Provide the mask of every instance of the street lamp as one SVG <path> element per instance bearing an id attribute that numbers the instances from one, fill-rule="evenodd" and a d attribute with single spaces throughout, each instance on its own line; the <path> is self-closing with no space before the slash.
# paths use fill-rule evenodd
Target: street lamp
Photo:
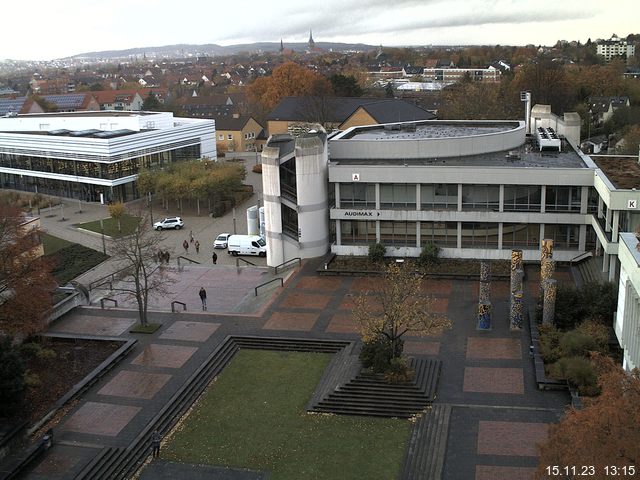
<path id="1" fill-rule="evenodd" d="M 153 221 L 152 202 L 152 196 L 151 192 L 148 192 L 148 203 L 149 207 L 150 217 L 151 224 L 155 223 Z"/>

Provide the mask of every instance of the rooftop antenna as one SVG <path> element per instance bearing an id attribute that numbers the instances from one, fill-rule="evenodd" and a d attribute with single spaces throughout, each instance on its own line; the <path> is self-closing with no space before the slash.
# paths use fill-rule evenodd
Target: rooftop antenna
<path id="1" fill-rule="evenodd" d="M 520 100 L 525 103 L 525 134 L 531 134 L 530 126 L 531 106 L 531 93 L 527 91 L 522 91 L 520 94 Z"/>

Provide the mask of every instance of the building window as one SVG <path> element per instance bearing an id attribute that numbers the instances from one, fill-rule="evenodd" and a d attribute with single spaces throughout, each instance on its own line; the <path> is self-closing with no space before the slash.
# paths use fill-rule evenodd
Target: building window
<path id="1" fill-rule="evenodd" d="M 218 137 L 220 141 L 223 141 L 224 139 L 224 134 L 219 134 L 219 137 Z"/>
<path id="2" fill-rule="evenodd" d="M 341 232 L 341 244 L 364 245 L 372 244 L 376 242 L 376 221 L 371 221 L 340 220 Z"/>
<path id="3" fill-rule="evenodd" d="M 416 188 L 415 184 L 380 184 L 380 205 L 382 209 L 416 209 Z"/>
<path id="4" fill-rule="evenodd" d="M 577 249 L 579 245 L 579 225 L 561 224 L 545 224 L 544 234 L 545 238 L 551 238 L 554 242 L 554 248 L 563 249 Z"/>
<path id="5" fill-rule="evenodd" d="M 545 211 L 549 212 L 558 211 L 573 211 L 578 212 L 580 211 L 581 195 L 581 187 L 550 186 L 546 186 L 546 200 Z"/>
<path id="6" fill-rule="evenodd" d="M 503 223 L 503 249 L 516 248 L 514 247 L 531 248 L 537 248 L 539 244 L 539 235 L 540 229 L 539 224 L 530 224 L 524 223 L 520 224 L 512 223 Z"/>
<path id="7" fill-rule="evenodd" d="M 380 240 L 384 245 L 393 246 L 407 246 L 416 247 L 416 227 L 415 222 L 397 221 L 380 221 Z"/>
<path id="8" fill-rule="evenodd" d="M 457 247 L 457 222 L 420 222 L 420 233 L 421 245 L 423 246 L 429 242 L 432 242 L 441 247 Z"/>
<path id="9" fill-rule="evenodd" d="M 478 223 L 462 222 L 462 247 L 488 248 L 492 247 L 497 248 L 498 244 L 499 232 L 498 223 Z"/>
<path id="10" fill-rule="evenodd" d="M 479 210 L 498 211 L 499 207 L 499 185 L 462 185 L 462 210 Z"/>
<path id="11" fill-rule="evenodd" d="M 233 134 L 228 134 L 227 137 L 228 140 L 233 140 Z"/>
<path id="12" fill-rule="evenodd" d="M 279 171 L 281 195 L 293 201 L 297 201 L 296 165 L 295 158 L 293 158 L 280 165 Z"/>
<path id="13" fill-rule="evenodd" d="M 541 186 L 504 185 L 504 211 L 541 211 Z"/>
<path id="14" fill-rule="evenodd" d="M 425 184 L 421 186 L 421 208 L 428 210 L 457 210 L 458 202 L 458 184 Z"/>
<path id="15" fill-rule="evenodd" d="M 340 183 L 340 208 L 366 208 L 375 209 L 376 204 L 375 197 L 375 184 L 357 183 Z"/>
<path id="16" fill-rule="evenodd" d="M 283 234 L 287 234 L 286 235 L 297 240 L 299 239 L 298 220 L 298 215 L 296 211 L 290 208 L 286 205 L 282 204 L 281 207 L 281 215 Z"/>

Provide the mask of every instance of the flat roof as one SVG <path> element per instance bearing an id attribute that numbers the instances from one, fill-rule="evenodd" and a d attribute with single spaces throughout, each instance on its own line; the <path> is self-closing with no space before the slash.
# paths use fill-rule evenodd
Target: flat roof
<path id="1" fill-rule="evenodd" d="M 529 137 L 523 145 L 509 150 L 471 155 L 453 157 L 392 159 L 378 158 L 356 159 L 341 158 L 335 160 L 330 158 L 330 164 L 335 165 L 399 165 L 420 166 L 460 166 L 515 167 L 542 168 L 589 168 L 578 154 L 567 142 L 563 142 L 562 151 L 550 150 L 539 151 L 534 139 Z"/>
<path id="2" fill-rule="evenodd" d="M 135 111 L 109 110 L 97 110 L 95 111 L 58 112 L 33 113 L 17 115 L 20 117 L 26 117 L 30 118 L 45 117 L 121 117 L 131 117 L 136 116 L 157 115 L 166 112 Z"/>
<path id="3" fill-rule="evenodd" d="M 640 188 L 640 166 L 638 156 L 607 156 L 589 155 L 599 168 L 600 168 L 616 189 L 636 189 Z"/>
<path id="4" fill-rule="evenodd" d="M 519 125 L 518 121 L 510 122 L 493 122 L 489 121 L 467 122 L 427 121 L 401 124 L 393 124 L 357 127 L 340 137 L 340 140 L 394 140 L 405 139 L 409 140 L 424 139 L 450 138 L 474 136 L 505 132 L 516 129 Z"/>

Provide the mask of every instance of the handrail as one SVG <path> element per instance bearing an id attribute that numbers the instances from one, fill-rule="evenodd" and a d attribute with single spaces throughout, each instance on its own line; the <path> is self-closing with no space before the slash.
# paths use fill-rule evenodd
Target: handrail
<path id="1" fill-rule="evenodd" d="M 112 291 L 113 289 L 113 284 L 111 280 L 107 280 L 97 285 L 94 285 L 92 288 L 96 289 L 106 284 L 110 285 L 109 286 L 109 290 Z"/>
<path id="2" fill-rule="evenodd" d="M 290 263 L 298 261 L 298 267 L 301 263 L 301 259 L 300 257 L 296 257 L 286 261 L 280 264 L 275 267 L 275 274 L 278 274 L 278 269 Z"/>
<path id="3" fill-rule="evenodd" d="M 115 275 L 116 275 L 128 269 L 130 267 L 126 266 L 128 267 L 124 267 L 117 271 L 107 275 L 99 278 L 95 280 L 89 284 L 89 292 L 93 289 L 96 284 L 99 284 L 99 282 L 103 282 L 104 280 L 109 279 L 112 281 L 115 281 Z"/>
<path id="4" fill-rule="evenodd" d="M 277 278 L 275 278 L 269 281 L 259 285 L 254 288 L 255 294 L 255 296 L 258 296 L 258 288 L 262 287 L 279 280 L 281 284 L 280 286 L 283 287 L 283 278 L 279 277 Z"/>
<path id="5" fill-rule="evenodd" d="M 569 262 L 571 265 L 577 262 L 593 256 L 593 252 L 589 250 L 582 253 L 569 260 Z"/>
<path id="6" fill-rule="evenodd" d="M 117 308 L 118 307 L 118 303 L 117 300 L 108 297 L 104 297 L 100 299 L 100 304 L 102 309 L 106 308 L 105 307 L 104 304 L 105 301 L 109 301 L 113 302 L 115 307 Z"/>
<path id="7" fill-rule="evenodd" d="M 243 258 L 236 257 L 236 267 L 239 267 L 239 261 L 241 261 L 247 264 L 252 266 L 256 266 L 257 265 Z"/>
<path id="8" fill-rule="evenodd" d="M 188 261 L 192 263 L 198 264 L 202 263 L 183 256 L 178 256 L 177 258 L 177 262 L 178 266 L 182 266 L 180 264 L 180 259 L 183 259 Z"/>
<path id="9" fill-rule="evenodd" d="M 171 304 L 171 309 L 172 313 L 176 313 L 175 306 L 175 304 L 179 304 L 182 305 L 183 309 L 183 311 L 186 311 L 186 303 L 185 303 L 178 301 L 172 301 Z"/>

